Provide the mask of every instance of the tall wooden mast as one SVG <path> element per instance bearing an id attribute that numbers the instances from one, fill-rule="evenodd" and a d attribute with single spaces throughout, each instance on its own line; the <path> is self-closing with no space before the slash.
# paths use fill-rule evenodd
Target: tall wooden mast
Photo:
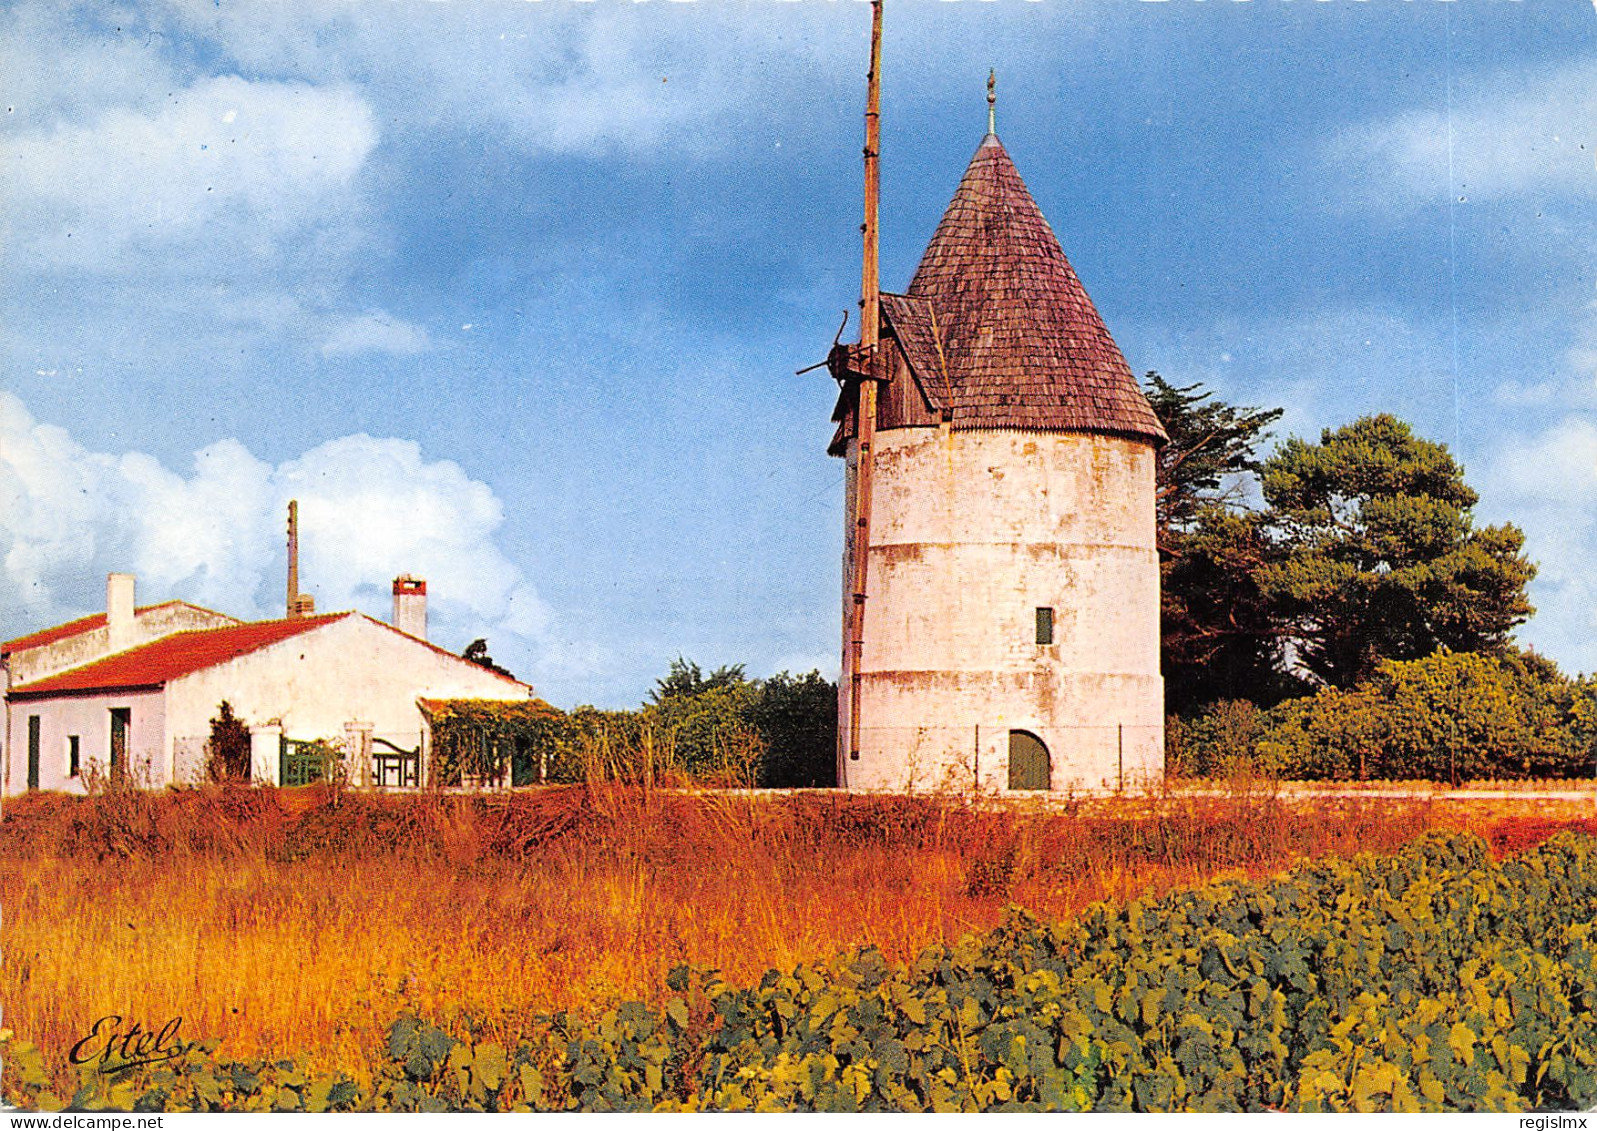
<path id="1" fill-rule="evenodd" d="M 300 617 L 300 606 L 298 582 L 298 529 L 297 500 L 290 500 L 288 504 L 287 531 L 287 554 L 286 617 L 295 618 Z"/>
<path id="2" fill-rule="evenodd" d="M 858 382 L 856 421 L 856 449 L 850 623 L 848 654 L 849 694 L 848 761 L 858 761 L 860 751 L 863 633 L 867 585 L 874 438 L 877 410 L 876 354 L 879 338 L 879 232 L 880 66 L 883 0 L 872 0 L 872 24 L 864 154 L 864 204 L 860 355 L 863 377 Z"/>

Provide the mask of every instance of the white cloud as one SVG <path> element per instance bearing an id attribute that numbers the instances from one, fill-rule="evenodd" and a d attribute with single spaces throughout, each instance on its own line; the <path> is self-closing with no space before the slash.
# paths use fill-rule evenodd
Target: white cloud
<path id="1" fill-rule="evenodd" d="M 1501 383 L 1495 388 L 1492 395 L 1495 402 L 1504 406 L 1539 408 L 1551 405 L 1554 401 L 1557 391 L 1552 382 L 1525 383 L 1512 379 Z"/>
<path id="2" fill-rule="evenodd" d="M 118 457 L 101 483 L 105 495 L 127 509 L 118 515 L 90 514 L 90 523 L 109 517 L 115 522 L 126 523 L 132 570 L 158 593 L 180 591 L 200 603 L 256 611 L 255 598 L 275 549 L 269 526 L 257 520 L 271 511 L 274 497 L 273 469 L 234 440 L 223 440 L 197 452 L 188 478 L 170 471 L 150 456 L 134 452 Z"/>
<path id="3" fill-rule="evenodd" d="M 84 7 L 76 11 L 69 2 L 11 4 L 0 9 L 0 70 L 5 78 L 4 127 L 8 129 L 34 129 L 60 122 L 85 122 L 112 106 L 143 106 L 181 85 L 149 30 L 118 18 L 107 8 Z"/>
<path id="4" fill-rule="evenodd" d="M 321 348 L 321 355 L 331 357 L 373 352 L 407 355 L 423 352 L 431 348 L 432 343 L 425 329 L 379 311 L 346 321 L 334 327 Z"/>
<path id="5" fill-rule="evenodd" d="M 152 62 L 137 73 L 149 87 L 135 90 L 122 33 L 94 41 L 82 26 L 63 26 L 64 51 L 84 65 L 81 80 L 82 98 L 51 101 L 44 80 L 23 74 L 24 114 L 0 120 L 4 157 L 0 164 L 0 237 L 7 249 L 5 273 L 15 294 L 12 324 L 35 339 L 75 340 L 79 328 L 103 325 L 100 344 L 119 344 L 144 353 L 164 342 L 206 341 L 212 356 L 244 357 L 262 346 L 333 357 L 372 352 L 413 355 L 433 346 L 424 329 L 386 311 L 350 309 L 349 284 L 355 269 L 386 242 L 366 174 L 379 140 L 376 112 L 350 83 L 248 79 L 232 73 L 188 79 Z M 117 30 L 149 45 L 142 57 L 159 59 L 163 32 L 132 15 Z M 11 26 L 23 38 L 39 39 L 47 19 L 19 14 Z M 45 50 L 35 42 L 15 54 L 32 60 Z M 92 64 L 95 50 L 105 53 L 104 67 Z"/>
<path id="6" fill-rule="evenodd" d="M 486 484 L 470 479 L 459 465 L 449 461 L 426 462 L 415 442 L 355 435 L 329 441 L 278 467 L 273 476 L 283 499 L 298 498 L 302 539 L 302 575 L 322 606 L 344 608 L 356 601 L 363 586 L 384 585 L 402 571 L 425 577 L 439 607 L 455 604 L 499 619 L 509 613 L 512 592 L 524 579 L 492 541 L 504 518 L 503 505 Z"/>
<path id="7" fill-rule="evenodd" d="M 498 143 L 522 152 L 590 156 L 724 152 L 755 143 L 742 127 L 751 108 L 780 100 L 831 99 L 842 91 L 856 114 L 869 33 L 868 11 L 863 4 L 794 4 L 498 2 L 487 3 L 329 4 L 321 0 L 276 0 L 268 4 L 217 4 L 210 0 L 146 0 L 139 14 L 176 40 L 199 40 L 243 73 L 294 76 L 319 83 L 350 83 L 364 89 L 400 131 L 488 131 Z M 944 75 L 975 22 L 984 41 L 1018 69 L 1059 48 L 1060 38 L 1046 31 L 1064 17 L 1038 3 L 1021 19 L 928 9 L 921 20 L 905 20 L 893 33 L 899 58 L 919 61 L 893 81 L 908 85 Z"/>
<path id="8" fill-rule="evenodd" d="M 115 475 L 113 458 L 83 451 L 62 428 L 36 423 L 14 396 L 0 392 L 0 527 L 4 532 L 0 545 L 5 583 L 5 607 L 20 608 L 35 618 L 55 608 L 56 578 L 80 559 L 122 554 L 126 540 L 122 524 L 114 519 L 125 510 L 120 500 L 109 496 L 101 487 Z M 94 523 L 95 515 L 109 513 L 114 521 Z"/>
<path id="9" fill-rule="evenodd" d="M 1499 444 L 1490 472 L 1493 481 L 1513 498 L 1533 502 L 1580 507 L 1597 503 L 1597 425 L 1584 416 L 1569 416 L 1545 432 L 1532 437 L 1515 436 L 1507 438 Z"/>
<path id="10" fill-rule="evenodd" d="M 153 7 L 157 19 L 178 34 L 211 41 L 243 70 L 359 84 L 382 97 L 386 112 L 419 128 L 432 129 L 441 121 L 494 130 L 504 141 L 524 150 L 592 155 L 652 149 L 668 138 L 678 143 L 695 128 L 709 122 L 732 96 L 728 87 L 716 81 L 727 40 L 741 35 L 743 21 L 696 6 L 691 18 L 662 22 L 659 13 L 636 13 L 571 4 L 410 6 L 397 18 L 376 7 L 308 2 L 217 6 L 206 0 L 178 0 Z"/>
<path id="11" fill-rule="evenodd" d="M 1587 302 L 1582 316 L 1575 324 L 1575 344 L 1565 352 L 1562 361 L 1569 372 L 1574 376 L 1583 399 L 1591 399 L 1597 395 L 1597 302 Z"/>
<path id="12" fill-rule="evenodd" d="M 1450 121 L 1445 109 L 1411 110 L 1395 117 L 1348 128 L 1331 140 L 1328 157 L 1337 167 L 1366 166 L 1370 172 L 1364 188 L 1372 198 L 1401 209 L 1423 200 L 1446 200 L 1449 189 L 1449 159 L 1451 154 L 1453 190 L 1465 203 L 1548 191 L 1582 197 L 1597 195 L 1597 63 L 1582 62 L 1545 74 L 1527 75 L 1521 72 L 1494 81 L 1478 93 L 1463 89 L 1456 99 Z"/>
<path id="13" fill-rule="evenodd" d="M 358 84 L 374 94 L 385 116 L 406 128 L 488 130 L 503 144 L 528 152 L 585 155 L 640 154 L 668 147 L 676 154 L 782 144 L 782 138 L 752 137 L 742 128 L 750 108 L 784 101 L 858 113 L 869 34 L 869 9 L 862 3 L 587 3 L 505 0 L 484 3 L 330 4 L 322 0 L 275 0 L 271 3 L 219 4 L 212 0 L 144 0 L 139 13 L 177 38 L 201 40 L 243 72 Z M 897 93 L 938 85 L 956 68 L 965 67 L 971 81 L 967 125 L 975 130 L 981 120 L 980 83 L 987 71 L 973 69 L 965 55 L 972 40 L 981 42 L 1016 75 L 1057 69 L 1062 51 L 1068 62 L 1102 49 L 1095 15 L 1079 7 L 1037 3 L 1016 10 L 1004 5 L 926 5 L 892 22 L 890 82 Z"/>
<path id="14" fill-rule="evenodd" d="M 110 107 L 84 124 L 65 122 L 19 132 L 8 138 L 3 187 L 9 203 L 12 246 L 42 266 L 115 272 L 146 271 L 153 260 L 188 251 L 178 262 L 187 273 L 234 265 L 275 266 L 331 218 L 357 209 L 353 181 L 378 139 L 370 106 L 350 88 L 316 88 L 303 83 L 252 82 L 236 76 L 220 76 L 171 92 L 157 109 Z"/>
<path id="15" fill-rule="evenodd" d="M 1528 555 L 1540 568 L 1529 593 L 1538 613 L 1518 635 L 1573 669 L 1597 673 L 1597 573 L 1590 565 L 1597 556 L 1597 422 L 1587 415 L 1571 415 L 1535 435 L 1509 435 L 1500 440 L 1475 481 L 1481 493 L 1480 516 L 1493 521 L 1511 521 L 1526 532 Z"/>
<path id="16" fill-rule="evenodd" d="M 530 581 L 496 544 L 505 509 L 493 490 L 450 461 L 428 461 L 414 442 L 357 435 L 331 440 L 273 467 L 232 439 L 197 451 L 191 471 L 181 475 L 141 452 L 116 455 L 86 450 L 61 428 L 37 422 L 15 396 L 0 391 L 0 622 L 0 634 L 11 636 L 99 608 L 104 574 L 130 568 L 138 574 L 140 603 L 181 596 L 244 617 L 281 615 L 286 502 L 299 499 L 302 585 L 325 611 L 359 607 L 386 620 L 390 580 L 403 571 L 428 578 L 435 639 L 455 648 L 479 635 L 491 636 L 505 659 L 541 652 L 550 624 L 550 612 Z"/>

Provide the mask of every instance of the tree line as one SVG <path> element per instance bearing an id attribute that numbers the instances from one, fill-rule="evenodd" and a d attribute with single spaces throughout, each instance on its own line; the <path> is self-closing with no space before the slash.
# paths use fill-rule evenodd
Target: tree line
<path id="1" fill-rule="evenodd" d="M 1149 396 L 1172 438 L 1159 455 L 1157 523 L 1163 575 L 1163 655 L 1168 705 L 1179 714 L 1221 698 L 1243 698 L 1265 705 L 1327 686 L 1346 689 L 1371 676 L 1382 660 L 1414 660 L 1439 651 L 1505 653 L 1511 631 L 1533 613 L 1525 591 L 1536 570 L 1523 552 L 1524 534 L 1512 524 L 1476 527 L 1471 516 L 1478 494 L 1464 483 L 1463 470 L 1444 445 L 1423 439 L 1391 414 L 1373 415 L 1322 433 L 1318 443 L 1292 437 L 1261 461 L 1257 452 L 1281 410 L 1240 409 L 1216 400 L 1198 385 L 1174 387 L 1153 372 L 1145 379 Z"/>
<path id="2" fill-rule="evenodd" d="M 678 657 L 638 709 L 611 711 L 579 706 L 571 715 L 574 751 L 578 751 L 582 776 L 631 779 L 685 777 L 720 784 L 771 788 L 824 787 L 836 784 L 837 687 L 816 670 L 797 675 L 784 671 L 763 679 L 748 678 L 743 664 L 723 665 L 707 673 L 697 663 Z"/>
<path id="3" fill-rule="evenodd" d="M 1296 778 L 1396 778 L 1565 777 L 1590 774 L 1597 751 L 1597 682 L 1565 676 L 1551 660 L 1516 646 L 1511 632 L 1534 612 L 1526 591 L 1537 570 L 1524 553 L 1524 533 L 1512 524 L 1476 526 L 1472 511 L 1478 499 L 1452 454 L 1390 414 L 1368 415 L 1310 441 L 1291 436 L 1264 459 L 1258 454 L 1282 411 L 1227 405 L 1200 385 L 1175 386 L 1149 372 L 1144 388 L 1171 437 L 1158 459 L 1157 522 L 1162 578 L 1162 664 L 1171 719 L 1167 733 L 1169 762 L 1176 773 L 1214 774 L 1245 766 Z"/>

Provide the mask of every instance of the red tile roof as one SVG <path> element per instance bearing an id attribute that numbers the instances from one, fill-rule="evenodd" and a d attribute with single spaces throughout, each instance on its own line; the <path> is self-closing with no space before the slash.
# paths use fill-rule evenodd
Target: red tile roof
<path id="1" fill-rule="evenodd" d="M 181 632 L 80 667 L 13 688 L 9 694 L 12 699 L 40 698 L 82 692 L 160 688 L 171 680 L 226 662 L 352 614 L 336 613 L 321 616 L 250 623 L 223 628 Z"/>
<path id="2" fill-rule="evenodd" d="M 29 634 L 0 644 L 0 655 L 8 655 L 14 652 L 39 647 L 104 627 L 107 620 L 107 614 L 102 612 Z"/>
<path id="3" fill-rule="evenodd" d="M 9 655 L 15 652 L 40 647 L 84 633 L 106 627 L 107 614 L 102 612 L 38 631 L 0 644 L 0 655 Z M 179 600 L 171 600 L 137 608 L 136 615 L 162 608 L 189 603 Z"/>
<path id="4" fill-rule="evenodd" d="M 957 429 L 1004 428 L 1115 433 L 1163 442 L 1167 437 L 1128 366 L 1001 143 L 989 134 L 977 149 L 919 265 L 905 298 L 883 295 L 884 310 L 929 400 L 951 399 L 952 426 Z"/>

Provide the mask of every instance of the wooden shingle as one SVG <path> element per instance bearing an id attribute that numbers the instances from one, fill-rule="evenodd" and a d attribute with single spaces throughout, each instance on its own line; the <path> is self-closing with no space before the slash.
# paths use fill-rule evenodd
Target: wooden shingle
<path id="1" fill-rule="evenodd" d="M 954 429 L 1016 428 L 1051 431 L 1104 432 L 1164 442 L 1167 437 L 1126 362 L 1001 143 L 989 134 L 975 153 L 921 261 L 905 297 L 882 295 L 885 319 L 929 401 L 949 415 Z"/>

